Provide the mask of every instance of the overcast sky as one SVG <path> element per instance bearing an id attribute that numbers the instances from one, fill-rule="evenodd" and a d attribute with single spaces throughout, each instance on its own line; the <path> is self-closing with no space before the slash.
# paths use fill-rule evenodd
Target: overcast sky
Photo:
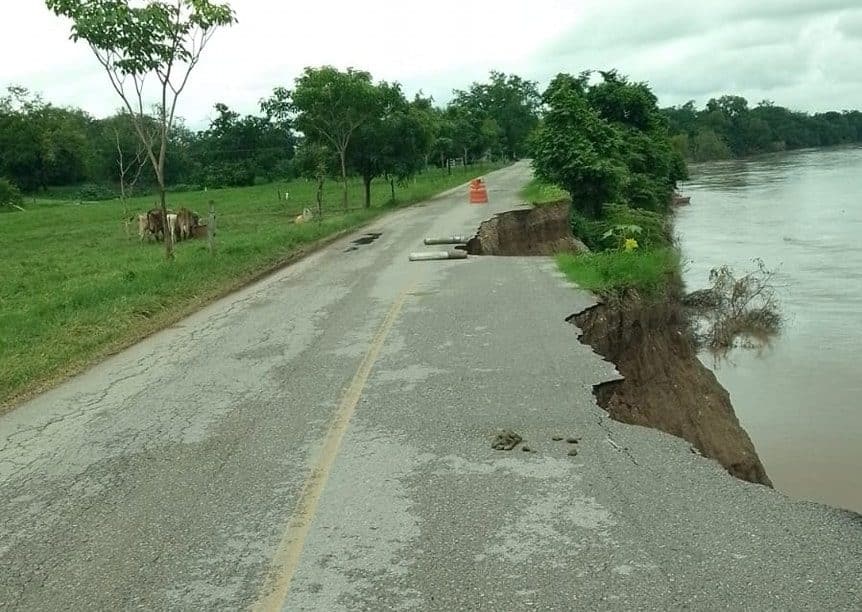
<path id="1" fill-rule="evenodd" d="M 179 113 L 194 127 L 204 126 L 218 100 L 244 112 L 256 112 L 258 100 L 278 85 L 290 86 L 304 66 L 326 64 L 367 69 L 377 78 L 401 82 L 409 95 L 421 89 L 443 104 L 454 89 L 484 78 L 491 69 L 516 73 L 545 85 L 555 73 L 615 68 L 637 80 L 649 81 L 663 105 L 679 104 L 693 98 L 701 107 L 710 97 L 726 93 L 742 94 L 753 103 L 765 98 L 796 109 L 814 111 L 862 107 L 862 0 L 618 0 L 512 0 L 505 10 L 505 0 L 296 0 L 233 0 L 239 23 L 216 34 L 180 103 Z M 6 0 L 12 7 L 0 24 L 0 87 L 18 83 L 40 93 L 50 102 L 80 106 L 98 117 L 112 112 L 119 104 L 86 44 L 69 41 L 69 24 L 52 15 L 41 0 Z"/>

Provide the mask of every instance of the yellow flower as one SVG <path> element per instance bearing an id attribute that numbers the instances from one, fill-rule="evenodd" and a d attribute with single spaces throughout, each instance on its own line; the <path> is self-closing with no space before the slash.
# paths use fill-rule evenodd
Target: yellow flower
<path id="1" fill-rule="evenodd" d="M 637 240 L 632 238 L 627 238 L 624 243 L 624 251 L 629 252 L 636 250 L 639 246 Z"/>

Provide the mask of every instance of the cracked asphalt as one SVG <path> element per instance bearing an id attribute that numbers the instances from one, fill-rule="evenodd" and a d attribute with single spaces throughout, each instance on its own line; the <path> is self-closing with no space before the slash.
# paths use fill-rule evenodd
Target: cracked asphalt
<path id="1" fill-rule="evenodd" d="M 0 418 L 0 607 L 25 610 L 230 610 L 248 608 L 298 610 L 532 610 L 613 609 L 862 610 L 862 520 L 859 515 L 785 497 L 776 491 L 737 480 L 672 436 L 611 421 L 592 399 L 592 385 L 618 376 L 613 367 L 577 341 L 577 330 L 564 319 L 593 303 L 593 298 L 564 281 L 549 258 L 471 258 L 465 261 L 407 262 L 425 236 L 470 233 L 492 213 L 517 207 L 517 192 L 530 173 L 525 163 L 489 175 L 490 207 L 467 206 L 464 190 L 391 214 L 360 233 L 380 232 L 379 239 L 351 250 L 353 235 L 215 304 Z M 502 428 L 516 431 L 525 441 L 512 451 L 492 451 L 491 440 Z M 569 456 L 569 436 L 580 436 L 578 456 Z"/>

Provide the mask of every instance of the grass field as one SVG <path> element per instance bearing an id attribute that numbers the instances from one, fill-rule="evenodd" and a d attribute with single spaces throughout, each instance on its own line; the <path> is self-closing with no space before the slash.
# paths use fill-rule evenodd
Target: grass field
<path id="1" fill-rule="evenodd" d="M 139 244 L 135 226 L 128 237 L 122 224 L 123 210 L 118 201 L 79 204 L 54 200 L 26 200 L 26 212 L 0 213 L 0 407 L 12 399 L 37 390 L 161 328 L 296 255 L 301 249 L 344 230 L 357 227 L 392 208 L 420 201 L 494 168 L 487 166 L 455 169 L 451 175 L 436 168 L 419 176 L 417 180 L 396 190 L 397 202 L 390 202 L 390 186 L 382 180 L 372 186 L 372 208 L 362 209 L 364 194 L 361 182 L 351 182 L 349 211 L 342 211 L 340 186 L 333 181 L 326 184 L 323 221 L 297 225 L 291 221 L 305 207 L 314 208 L 315 183 L 306 181 L 169 195 L 169 208 L 185 206 L 205 215 L 210 200 L 214 201 L 218 219 L 217 255 L 208 253 L 206 239 L 178 243 L 174 263 L 166 263 L 162 243 Z M 143 212 L 153 206 L 153 196 L 130 200 L 131 213 Z M 290 193 L 288 202 L 278 200 L 276 189 Z"/>

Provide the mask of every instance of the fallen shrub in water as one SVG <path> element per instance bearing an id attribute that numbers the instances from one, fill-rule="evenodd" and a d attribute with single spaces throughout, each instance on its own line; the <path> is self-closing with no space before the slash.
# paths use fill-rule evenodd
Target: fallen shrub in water
<path id="1" fill-rule="evenodd" d="M 691 293 L 684 298 L 684 304 L 701 324 L 695 334 L 698 344 L 716 354 L 724 354 L 735 346 L 757 347 L 766 345 L 770 339 L 780 332 L 783 321 L 774 285 L 775 272 L 766 268 L 761 259 L 755 259 L 756 270 L 738 278 L 727 265 L 712 269 L 709 276 L 712 287 Z"/>

